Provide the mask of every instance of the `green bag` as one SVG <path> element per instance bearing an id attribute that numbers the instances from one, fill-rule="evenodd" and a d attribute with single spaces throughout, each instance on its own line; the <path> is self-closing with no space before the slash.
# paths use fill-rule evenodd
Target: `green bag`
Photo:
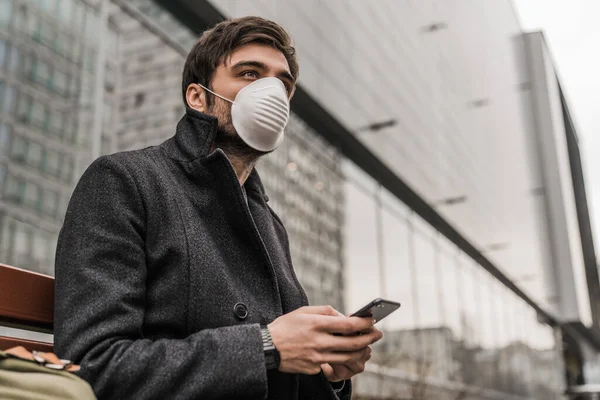
<path id="1" fill-rule="evenodd" d="M 48 354 L 57 359 L 52 353 L 30 353 L 22 348 L 15 348 L 5 351 L 0 351 L 0 399 L 23 400 L 95 400 L 96 398 L 89 384 L 71 372 L 66 371 L 68 365 L 46 362 L 41 357 L 47 358 Z"/>

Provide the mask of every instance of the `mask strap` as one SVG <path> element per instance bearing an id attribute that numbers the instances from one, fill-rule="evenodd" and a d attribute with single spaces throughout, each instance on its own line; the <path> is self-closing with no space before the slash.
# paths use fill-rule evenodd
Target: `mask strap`
<path id="1" fill-rule="evenodd" d="M 199 83 L 196 83 L 200 86 L 205 89 L 205 90 L 218 97 L 233 104 L 235 104 L 234 101 L 233 101 L 222 96 L 212 91 L 203 85 Z"/>

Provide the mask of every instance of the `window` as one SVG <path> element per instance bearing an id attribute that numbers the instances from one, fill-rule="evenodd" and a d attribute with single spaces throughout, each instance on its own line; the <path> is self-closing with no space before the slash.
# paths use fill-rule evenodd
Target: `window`
<path id="1" fill-rule="evenodd" d="M 29 96 L 22 93 L 19 98 L 19 100 L 16 114 L 18 119 L 21 121 L 25 121 L 29 119 L 30 112 L 31 110 L 32 100 Z"/>
<path id="2" fill-rule="evenodd" d="M 43 147 L 39 144 L 34 142 L 30 142 L 28 147 L 27 156 L 27 163 L 34 167 L 40 167 L 42 161 L 43 155 Z"/>
<path id="3" fill-rule="evenodd" d="M 73 1 L 71 0 L 60 0 L 58 3 L 58 17 L 60 21 L 66 24 L 70 24 L 73 11 Z"/>
<path id="4" fill-rule="evenodd" d="M 96 54 L 94 50 L 90 49 L 88 49 L 84 57 L 84 66 L 85 70 L 91 73 L 94 73 Z"/>
<path id="5" fill-rule="evenodd" d="M 39 41 L 49 46 L 53 45 L 56 35 L 55 28 L 47 22 L 41 21 L 38 27 L 38 30 L 35 38 Z"/>
<path id="6" fill-rule="evenodd" d="M 90 7 L 86 7 L 85 28 L 85 36 L 86 40 L 93 43 L 97 41 L 97 36 L 96 38 L 98 21 L 99 19 L 94 9 Z"/>
<path id="7" fill-rule="evenodd" d="M 18 71 L 20 67 L 21 61 L 21 55 L 19 50 L 17 47 L 11 46 L 10 50 L 8 66 L 8 71 L 12 73 L 14 73 Z"/>
<path id="8" fill-rule="evenodd" d="M 12 0 L 0 0 L 0 27 L 8 27 L 10 24 L 12 18 L 13 2 Z"/>
<path id="9" fill-rule="evenodd" d="M 62 133 L 64 126 L 64 120 L 65 118 L 64 113 L 58 110 L 51 110 L 50 113 L 50 121 L 49 123 L 51 131 L 55 132 L 56 133 L 62 134 Z"/>
<path id="10" fill-rule="evenodd" d="M 24 161 L 27 151 L 28 143 L 23 137 L 19 136 L 14 136 L 11 142 L 11 157 L 15 160 L 20 161 Z"/>
<path id="11" fill-rule="evenodd" d="M 55 43 L 56 49 L 58 53 L 63 55 L 67 58 L 70 51 L 71 46 L 73 46 L 72 40 L 68 34 L 64 32 L 59 32 Z"/>
<path id="12" fill-rule="evenodd" d="M 145 99 L 145 93 L 141 92 L 137 92 L 135 96 L 135 102 L 134 107 L 137 108 L 138 108 L 144 103 Z"/>
<path id="13" fill-rule="evenodd" d="M 54 90 L 59 93 L 64 95 L 67 91 L 67 75 L 59 70 L 55 70 L 54 73 L 52 84 Z"/>
<path id="14" fill-rule="evenodd" d="M 5 179 L 6 179 L 7 171 L 6 167 L 4 164 L 0 163 L 0 189 L 3 187 Z M 0 198 L 2 197 L 1 192 L 0 190 Z"/>
<path id="15" fill-rule="evenodd" d="M 61 134 L 63 140 L 72 143 L 76 143 L 77 137 L 75 128 L 77 124 L 76 120 L 72 114 L 66 114 L 64 121 L 64 127 Z"/>
<path id="16" fill-rule="evenodd" d="M 85 16 L 85 10 L 86 6 L 85 3 L 79 1 L 75 1 L 73 4 L 73 20 L 77 25 L 79 28 L 79 25 L 83 20 Z"/>
<path id="17" fill-rule="evenodd" d="M 61 171 L 61 179 L 66 182 L 71 182 L 71 181 L 73 174 L 74 164 L 72 159 L 70 158 L 66 158 L 62 160 Z"/>
<path id="18" fill-rule="evenodd" d="M 39 24 L 40 18 L 39 14 L 35 13 L 36 14 L 30 14 L 27 23 L 27 34 L 34 39 L 39 41 L 38 38 L 39 34 L 38 32 L 39 28 Z"/>
<path id="19" fill-rule="evenodd" d="M 45 127 L 46 124 L 48 111 L 46 106 L 42 102 L 38 101 L 34 101 L 33 104 L 31 114 L 31 122 L 37 126 Z"/>
<path id="20" fill-rule="evenodd" d="M 20 60 L 21 66 L 16 72 L 17 76 L 24 77 L 30 80 L 32 79 L 33 73 L 33 56 L 29 54 L 25 53 L 26 54 L 21 54 L 21 62 Z"/>
<path id="21" fill-rule="evenodd" d="M 44 194 L 43 209 L 44 213 L 45 213 L 51 216 L 55 216 L 56 210 L 58 203 L 58 195 L 53 191 L 47 190 Z"/>
<path id="22" fill-rule="evenodd" d="M 22 226 L 17 225 L 15 230 L 14 243 L 14 251 L 17 256 L 23 256 L 27 254 L 29 250 L 29 232 Z"/>
<path id="23" fill-rule="evenodd" d="M 34 68 L 34 81 L 43 85 L 47 85 L 51 74 L 50 66 L 45 62 L 40 60 L 36 60 Z"/>
<path id="24" fill-rule="evenodd" d="M 58 175 L 60 166 L 60 155 L 57 151 L 51 150 L 47 150 L 46 154 L 45 165 L 45 170 L 49 173 L 54 176 Z"/>
<path id="25" fill-rule="evenodd" d="M 21 181 L 11 175 L 7 175 L 6 179 L 6 183 L 5 190 L 4 194 L 7 200 L 18 200 L 21 194 Z"/>
<path id="26" fill-rule="evenodd" d="M 38 263 L 39 269 L 47 267 L 48 262 L 47 258 L 47 254 L 48 242 L 46 235 L 39 231 L 34 231 L 32 237 L 33 235 L 33 246 L 32 253 L 34 258 Z"/>
<path id="27" fill-rule="evenodd" d="M 55 9 L 56 0 L 40 0 L 39 2 L 43 10 L 48 12 L 53 13 Z"/>
<path id="28" fill-rule="evenodd" d="M 8 84 L 5 88 L 4 93 L 4 99 L 2 103 L 2 107 L 3 109 L 6 113 L 10 113 L 14 111 L 16 99 L 16 89 L 9 85 Z"/>
<path id="29" fill-rule="evenodd" d="M 10 145 L 11 131 L 11 127 L 4 123 L 0 123 L 0 156 L 4 156 L 7 155 L 9 146 Z M 0 186 L 1 188 L 1 183 Z"/>
<path id="30" fill-rule="evenodd" d="M 30 207 L 37 209 L 39 209 L 41 197 L 40 188 L 35 184 L 31 182 L 26 182 L 25 186 L 24 203 Z"/>
<path id="31" fill-rule="evenodd" d="M 8 48 L 7 44 L 5 40 L 0 39 L 0 70 L 5 64 L 6 60 L 8 56 Z M 1 3 L 2 0 L 0 0 Z"/>

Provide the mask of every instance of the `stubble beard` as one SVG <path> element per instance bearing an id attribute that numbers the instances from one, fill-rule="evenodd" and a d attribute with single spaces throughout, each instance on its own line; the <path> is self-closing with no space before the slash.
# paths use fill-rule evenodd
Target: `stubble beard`
<path id="1" fill-rule="evenodd" d="M 246 144 L 238 134 L 233 125 L 231 115 L 231 104 L 213 96 L 213 103 L 208 110 L 210 114 L 214 116 L 218 119 L 218 123 L 215 141 L 215 147 L 220 149 L 231 159 L 241 162 L 246 165 L 253 167 L 257 160 L 262 156 L 269 153 L 256 150 Z"/>

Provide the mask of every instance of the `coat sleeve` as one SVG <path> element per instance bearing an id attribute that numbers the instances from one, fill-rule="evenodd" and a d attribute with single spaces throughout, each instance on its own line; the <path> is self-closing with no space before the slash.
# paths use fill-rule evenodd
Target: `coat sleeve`
<path id="1" fill-rule="evenodd" d="M 145 207 L 135 182 L 122 159 L 115 156 L 105 156 L 98 159 L 86 170 L 73 193 L 59 238 L 55 266 L 55 353 L 82 365 L 80 375 L 91 384 L 99 399 L 112 398 L 132 399 L 199 398 L 224 399 L 267 398 L 267 378 L 259 324 L 249 324 L 201 331 L 181 339 L 147 340 L 142 335 L 146 299 L 145 228 Z"/>

